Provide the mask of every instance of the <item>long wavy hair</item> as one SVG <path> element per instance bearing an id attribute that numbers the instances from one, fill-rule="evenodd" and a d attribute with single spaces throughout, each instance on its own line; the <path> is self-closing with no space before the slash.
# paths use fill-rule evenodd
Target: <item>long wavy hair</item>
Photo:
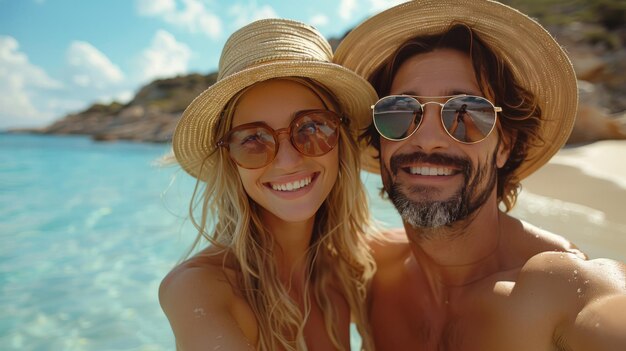
<path id="1" fill-rule="evenodd" d="M 497 126 L 500 140 L 510 147 L 510 155 L 504 166 L 497 171 L 497 201 L 503 204 L 507 212 L 514 207 L 520 187 L 520 180 L 513 173 L 526 158 L 530 146 L 539 146 L 544 142 L 538 134 L 542 115 L 541 110 L 533 93 L 524 87 L 516 80 L 510 67 L 499 55 L 480 39 L 479 35 L 473 31 L 469 25 L 462 23 L 453 23 L 446 32 L 437 35 L 418 37 L 408 40 L 368 78 L 380 97 L 389 95 L 394 76 L 404 61 L 416 55 L 427 53 L 440 49 L 453 49 L 468 55 L 471 60 L 476 77 L 482 93 L 496 105 L 502 107 Z M 380 136 L 372 125 L 360 136 L 380 152 Z"/>
<path id="2" fill-rule="evenodd" d="M 352 318 L 362 337 L 362 348 L 368 350 L 373 348 L 367 321 L 366 296 L 369 282 L 375 271 L 375 265 L 366 241 L 367 233 L 375 228 L 369 216 L 366 194 L 360 179 L 359 149 L 356 140 L 357 135 L 342 123 L 339 140 L 339 167 L 338 178 L 327 198 L 316 213 L 313 233 L 307 254 L 307 268 L 302 308 L 289 296 L 288 289 L 279 279 L 274 250 L 274 238 L 260 218 L 260 208 L 245 192 L 235 165 L 230 159 L 226 150 L 221 148 L 208 156 L 203 167 L 208 175 L 204 183 L 198 181 L 189 208 L 191 220 L 198 230 L 198 235 L 191 248 L 188 255 L 205 240 L 220 250 L 224 255 L 224 261 L 234 262 L 238 281 L 230 283 L 240 290 L 253 311 L 258 323 L 259 337 L 256 350 L 307 350 L 304 335 L 305 322 L 311 310 L 311 300 L 318 304 L 322 311 L 327 333 L 337 349 L 343 350 L 339 340 L 340 331 L 336 324 L 337 314 L 328 295 L 329 289 L 336 289 L 343 295 L 351 310 Z M 291 77 L 279 79 L 289 79 L 304 85 L 317 94 L 327 107 L 341 113 L 340 106 L 326 88 L 309 79 Z M 231 129 L 233 113 L 240 97 L 245 93 L 245 89 L 231 99 L 224 111 L 217 129 L 216 141 Z"/>

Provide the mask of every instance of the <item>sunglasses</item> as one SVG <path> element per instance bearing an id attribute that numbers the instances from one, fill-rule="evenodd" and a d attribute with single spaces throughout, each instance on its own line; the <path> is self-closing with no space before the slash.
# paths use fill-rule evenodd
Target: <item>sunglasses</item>
<path id="1" fill-rule="evenodd" d="M 485 139 L 489 135 L 496 125 L 497 113 L 502 111 L 501 107 L 496 107 L 487 99 L 479 96 L 463 95 L 436 97 L 427 97 L 433 99 L 450 98 L 443 103 L 431 101 L 422 104 L 417 98 L 425 98 L 423 97 L 406 95 L 390 95 L 382 98 L 372 105 L 373 115 L 373 122 L 380 135 L 391 141 L 400 141 L 408 138 L 415 133 L 421 124 L 425 106 L 429 104 L 441 105 L 441 122 L 449 136 L 460 143 L 469 144 L 477 143 Z"/>
<path id="2" fill-rule="evenodd" d="M 258 169 L 271 163 L 278 152 L 279 143 L 278 138 L 281 133 L 288 133 L 290 141 L 294 148 L 303 155 L 311 157 L 323 156 L 334 148 L 338 141 L 338 129 L 343 120 L 339 115 L 332 111 L 326 110 L 304 110 L 296 113 L 294 118 L 288 127 L 275 130 L 263 122 L 256 122 L 244 124 L 231 129 L 226 135 L 217 142 L 217 146 L 228 149 L 230 158 L 241 167 L 248 169 Z"/>

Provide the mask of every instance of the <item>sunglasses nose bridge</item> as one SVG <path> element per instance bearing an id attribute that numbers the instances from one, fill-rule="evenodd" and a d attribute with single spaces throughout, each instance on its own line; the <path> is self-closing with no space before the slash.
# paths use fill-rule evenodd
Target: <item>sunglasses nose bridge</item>
<path id="1" fill-rule="evenodd" d="M 420 102 L 423 116 L 422 119 L 427 118 L 425 117 L 429 114 L 433 114 L 434 113 L 440 120 L 444 105 L 444 103 L 442 103 L 434 101 L 428 101 L 430 102 L 421 103 Z M 426 109 L 427 105 L 438 105 L 439 109 L 437 111 L 436 107 Z"/>
<path id="2" fill-rule="evenodd" d="M 439 108 L 444 108 L 442 107 L 446 104 L 434 101 L 428 101 L 430 102 L 420 103 L 425 113 L 426 107 L 426 106 L 431 104 L 438 105 L 441 107 Z"/>
<path id="3" fill-rule="evenodd" d="M 293 148 L 297 151 L 291 139 L 291 129 L 288 127 L 282 128 L 274 130 L 273 133 L 276 145 L 275 148 L 275 156 L 278 154 L 281 148 L 281 144 L 288 144 L 288 146 Z M 283 150 L 287 145 L 283 145 L 282 148 Z"/>
<path id="4" fill-rule="evenodd" d="M 281 135 L 285 135 L 286 138 L 289 139 L 290 133 L 290 128 L 286 127 L 287 128 L 282 128 L 275 130 L 274 131 L 274 136 L 276 140 L 277 143 L 280 143 L 281 139 L 280 138 Z"/>
<path id="5" fill-rule="evenodd" d="M 274 137 L 276 141 L 276 147 L 274 159 L 277 163 L 277 167 L 282 167 L 288 164 L 297 163 L 296 159 L 301 159 L 302 154 L 296 146 L 293 140 L 292 135 L 292 131 L 291 127 L 287 127 L 274 130 Z"/>

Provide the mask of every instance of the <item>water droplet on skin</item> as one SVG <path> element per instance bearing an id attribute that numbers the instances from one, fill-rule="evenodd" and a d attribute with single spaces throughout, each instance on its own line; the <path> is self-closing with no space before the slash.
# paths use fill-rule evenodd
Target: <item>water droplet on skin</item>
<path id="1" fill-rule="evenodd" d="M 195 308 L 193 311 L 196 318 L 199 318 L 205 316 L 206 314 L 203 308 Z"/>
<path id="2" fill-rule="evenodd" d="M 589 284 L 589 280 L 585 280 L 584 283 L 585 285 Z"/>
<path id="3" fill-rule="evenodd" d="M 596 323 L 595 326 L 597 329 L 600 325 L 600 323 Z"/>
<path id="4" fill-rule="evenodd" d="M 549 274 L 553 274 L 553 271 L 549 271 Z"/>
<path id="5" fill-rule="evenodd" d="M 221 345 L 216 345 L 213 349 L 213 350 L 217 350 L 221 348 Z"/>
<path id="6" fill-rule="evenodd" d="M 578 272 L 577 270 L 574 270 L 574 273 L 575 275 L 579 273 Z"/>
<path id="7" fill-rule="evenodd" d="M 581 293 L 582 291 L 581 287 L 580 289 L 579 287 L 577 290 L 578 293 Z"/>

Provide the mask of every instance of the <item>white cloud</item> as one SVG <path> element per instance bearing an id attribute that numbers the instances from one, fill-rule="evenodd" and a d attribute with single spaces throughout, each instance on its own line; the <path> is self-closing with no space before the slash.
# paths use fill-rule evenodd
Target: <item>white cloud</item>
<path id="1" fill-rule="evenodd" d="M 128 90 L 117 93 L 114 97 L 113 100 L 124 104 L 130 102 L 135 95 L 135 92 L 131 90 Z"/>
<path id="2" fill-rule="evenodd" d="M 186 44 L 177 41 L 175 37 L 170 33 L 164 30 L 158 30 L 153 39 L 150 47 L 144 50 L 140 59 L 140 63 L 142 71 L 141 80 L 146 81 L 157 78 L 171 77 L 180 74 L 186 73 L 189 60 L 192 52 Z"/>
<path id="3" fill-rule="evenodd" d="M 178 3 L 174 0 L 159 0 L 155 1 L 149 0 L 136 0 L 136 6 L 139 14 L 145 16 L 159 17 L 166 22 L 180 28 L 182 28 L 192 33 L 201 33 L 206 35 L 211 38 L 218 39 L 222 32 L 222 23 L 219 17 L 207 9 L 203 2 L 199 0 L 181 0 L 181 7 L 179 8 Z"/>
<path id="4" fill-rule="evenodd" d="M 38 88 L 49 89 L 54 89 L 62 87 L 61 83 L 49 77 L 43 69 L 30 63 L 27 56 L 23 53 L 19 51 L 19 44 L 13 37 L 0 35 L 0 68 L 0 75 L 15 79 L 17 84 L 22 84 Z M 0 82 L 4 80 L 3 78 Z"/>
<path id="5" fill-rule="evenodd" d="M 243 4 L 239 3 L 234 5 L 230 7 L 229 12 L 234 18 L 232 22 L 235 27 L 239 28 L 257 20 L 269 18 L 275 18 L 279 17 L 276 12 L 272 7 L 268 5 L 264 5 L 259 7 L 255 2 L 251 2 L 247 4 Z"/>
<path id="6" fill-rule="evenodd" d="M 402 3 L 406 2 L 406 0 L 370 0 L 370 6 L 371 4 L 370 13 L 377 13 L 384 10 Z"/>
<path id="7" fill-rule="evenodd" d="M 309 21 L 310 24 L 316 27 L 321 27 L 326 26 L 329 22 L 329 17 L 323 14 L 315 14 Z"/>
<path id="8" fill-rule="evenodd" d="M 27 55 L 20 51 L 18 42 L 13 37 L 0 35 L 0 128 L 15 126 L 30 126 L 44 123 L 52 119 L 52 113 L 40 108 L 40 92 L 62 89 L 63 84 L 52 78 L 41 68 L 29 62 Z"/>
<path id="9" fill-rule="evenodd" d="M 70 69 L 71 79 L 75 85 L 85 88 L 89 88 L 104 89 L 113 85 L 121 83 L 124 79 L 124 75 L 119 67 L 111 62 L 107 56 L 89 43 L 81 41 L 75 41 L 70 44 L 66 54 L 67 63 Z"/>
<path id="10" fill-rule="evenodd" d="M 176 7 L 175 0 L 136 0 L 136 6 L 140 15 L 147 16 L 155 16 L 164 15 L 170 12 L 175 11 Z"/>
<path id="11" fill-rule="evenodd" d="M 135 93 L 131 90 L 124 90 L 115 92 L 110 95 L 103 95 L 94 100 L 98 103 L 105 104 L 110 104 L 116 102 L 123 104 L 128 103 L 134 97 Z"/>
<path id="12" fill-rule="evenodd" d="M 69 111 L 75 112 L 85 108 L 88 102 L 80 99 L 64 98 L 48 98 L 45 102 L 45 106 L 46 110 L 54 112 L 54 117 L 60 117 Z"/>
<path id="13" fill-rule="evenodd" d="M 339 17 L 345 20 L 349 20 L 352 19 L 355 10 L 357 5 L 357 1 L 355 0 L 341 0 L 339 6 Z"/>

